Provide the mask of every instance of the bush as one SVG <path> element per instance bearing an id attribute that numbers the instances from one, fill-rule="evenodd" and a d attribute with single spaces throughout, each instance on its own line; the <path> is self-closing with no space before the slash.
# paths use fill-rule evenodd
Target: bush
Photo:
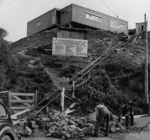
<path id="1" fill-rule="evenodd" d="M 143 112 L 141 113 L 148 114 L 149 112 L 149 104 L 144 102 L 145 101 L 138 101 L 137 106 L 142 109 Z"/>

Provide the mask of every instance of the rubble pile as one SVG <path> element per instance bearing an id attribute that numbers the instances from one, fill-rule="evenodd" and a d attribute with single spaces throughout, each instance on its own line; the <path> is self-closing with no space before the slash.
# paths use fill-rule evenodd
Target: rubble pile
<path id="1" fill-rule="evenodd" d="M 28 118 L 23 121 L 20 121 L 19 124 L 16 125 L 16 129 L 18 133 L 22 136 L 39 137 L 48 137 L 65 138 L 78 138 L 90 136 L 92 135 L 94 127 L 94 124 L 92 123 L 88 123 L 88 119 L 85 117 L 76 117 L 68 115 L 64 113 L 60 113 L 59 111 L 53 110 L 48 114 L 44 115 L 42 114 L 36 117 L 32 118 Z"/>
<path id="2" fill-rule="evenodd" d="M 25 120 L 20 120 L 18 124 L 15 125 L 16 129 L 16 130 L 21 136 L 34 137 L 46 137 L 65 138 L 83 138 L 87 137 L 92 136 L 94 128 L 95 123 L 95 119 L 91 119 L 90 117 L 77 117 L 65 114 L 55 110 L 51 110 L 49 114 L 45 114 L 47 115 L 42 114 L 38 116 L 24 119 Z M 124 132 L 125 130 L 125 129 L 121 124 L 116 121 L 112 121 L 111 123 L 110 121 L 110 132 L 114 133 L 117 132 Z M 105 131 L 105 130 L 102 126 L 101 128 L 101 132 Z"/>

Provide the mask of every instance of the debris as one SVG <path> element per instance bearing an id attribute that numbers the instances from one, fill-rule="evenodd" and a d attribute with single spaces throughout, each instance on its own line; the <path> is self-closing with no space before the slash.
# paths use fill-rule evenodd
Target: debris
<path id="1" fill-rule="evenodd" d="M 21 111 L 15 114 L 11 115 L 11 119 L 17 119 L 18 116 L 30 111 L 30 109 L 26 109 L 26 110 Z"/>
<path id="2" fill-rule="evenodd" d="M 94 128 L 94 124 L 87 123 L 87 118 L 85 117 L 81 117 L 81 118 L 68 115 L 52 109 L 48 115 L 40 115 L 33 118 L 27 118 L 26 121 L 20 121 L 17 125 L 16 123 L 16 128 L 19 134 L 23 136 L 31 136 L 31 133 L 33 136 L 35 132 L 38 131 L 43 131 L 43 132 L 45 135 L 45 137 L 65 138 L 81 138 L 87 136 L 91 136 L 92 133 Z M 30 131 L 31 129 L 32 131 L 32 132 Z"/>
<path id="3" fill-rule="evenodd" d="M 75 110 L 66 109 L 65 112 L 67 114 L 74 112 Z"/>
<path id="4" fill-rule="evenodd" d="M 71 110 L 74 106 L 76 106 L 77 103 L 74 103 L 70 105 L 68 109 L 65 110 L 65 113 L 68 114 L 75 111 L 75 109 Z"/>
<path id="5" fill-rule="evenodd" d="M 43 114 L 30 118 L 28 118 L 21 120 L 15 125 L 16 127 L 17 132 L 22 136 L 34 137 L 38 135 L 38 137 L 44 136 L 45 137 L 65 138 L 82 138 L 92 136 L 94 128 L 95 120 L 93 120 L 88 117 L 77 117 L 68 115 L 64 112 L 60 112 L 55 110 L 49 110 L 51 111 L 47 114 Z M 110 122 L 110 132 L 114 133 L 117 132 L 121 132 L 125 131 L 125 129 L 120 123 L 113 121 L 114 122 Z M 71 108 L 73 106 L 72 104 Z"/>

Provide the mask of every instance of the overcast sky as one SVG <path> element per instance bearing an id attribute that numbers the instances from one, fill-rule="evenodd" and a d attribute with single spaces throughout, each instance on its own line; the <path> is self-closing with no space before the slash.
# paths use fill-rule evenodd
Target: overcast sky
<path id="1" fill-rule="evenodd" d="M 120 18 L 128 21 L 129 27 L 131 29 L 135 28 L 135 23 L 138 22 L 143 22 L 144 20 L 144 13 L 146 13 L 148 22 L 149 22 L 148 27 L 150 30 L 150 0 L 0 0 L 0 27 L 6 29 L 9 34 L 6 39 L 10 41 L 16 41 L 22 38 L 26 37 L 27 29 L 27 22 L 52 9 L 53 8 L 62 8 L 68 5 L 73 3 L 85 7 L 89 8 L 93 10 L 101 12 L 109 15 L 114 16 L 118 15 L 119 17 Z M 104 5 L 103 1 L 104 1 L 106 5 Z"/>

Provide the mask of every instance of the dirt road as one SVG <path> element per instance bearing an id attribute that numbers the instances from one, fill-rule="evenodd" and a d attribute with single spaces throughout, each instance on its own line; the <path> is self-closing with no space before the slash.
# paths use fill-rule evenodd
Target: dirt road
<path id="1" fill-rule="evenodd" d="M 130 132 L 128 133 L 117 133 L 109 134 L 109 136 L 108 137 L 104 137 L 101 133 L 98 138 L 88 138 L 85 140 L 150 140 L 150 117 L 141 117 L 143 118 L 139 118 L 135 119 L 135 124 L 133 129 L 128 131 Z M 24 138 L 21 140 L 59 140 L 61 139 L 51 138 Z"/>
<path id="2" fill-rule="evenodd" d="M 140 133 L 136 133 L 122 134 L 113 134 L 108 136 L 110 137 L 105 137 L 101 136 L 97 138 L 89 138 L 86 140 L 150 140 L 150 133 L 146 132 L 142 132 Z M 22 139 L 25 140 L 59 140 L 61 139 L 47 138 L 32 138 L 28 139 Z"/>

